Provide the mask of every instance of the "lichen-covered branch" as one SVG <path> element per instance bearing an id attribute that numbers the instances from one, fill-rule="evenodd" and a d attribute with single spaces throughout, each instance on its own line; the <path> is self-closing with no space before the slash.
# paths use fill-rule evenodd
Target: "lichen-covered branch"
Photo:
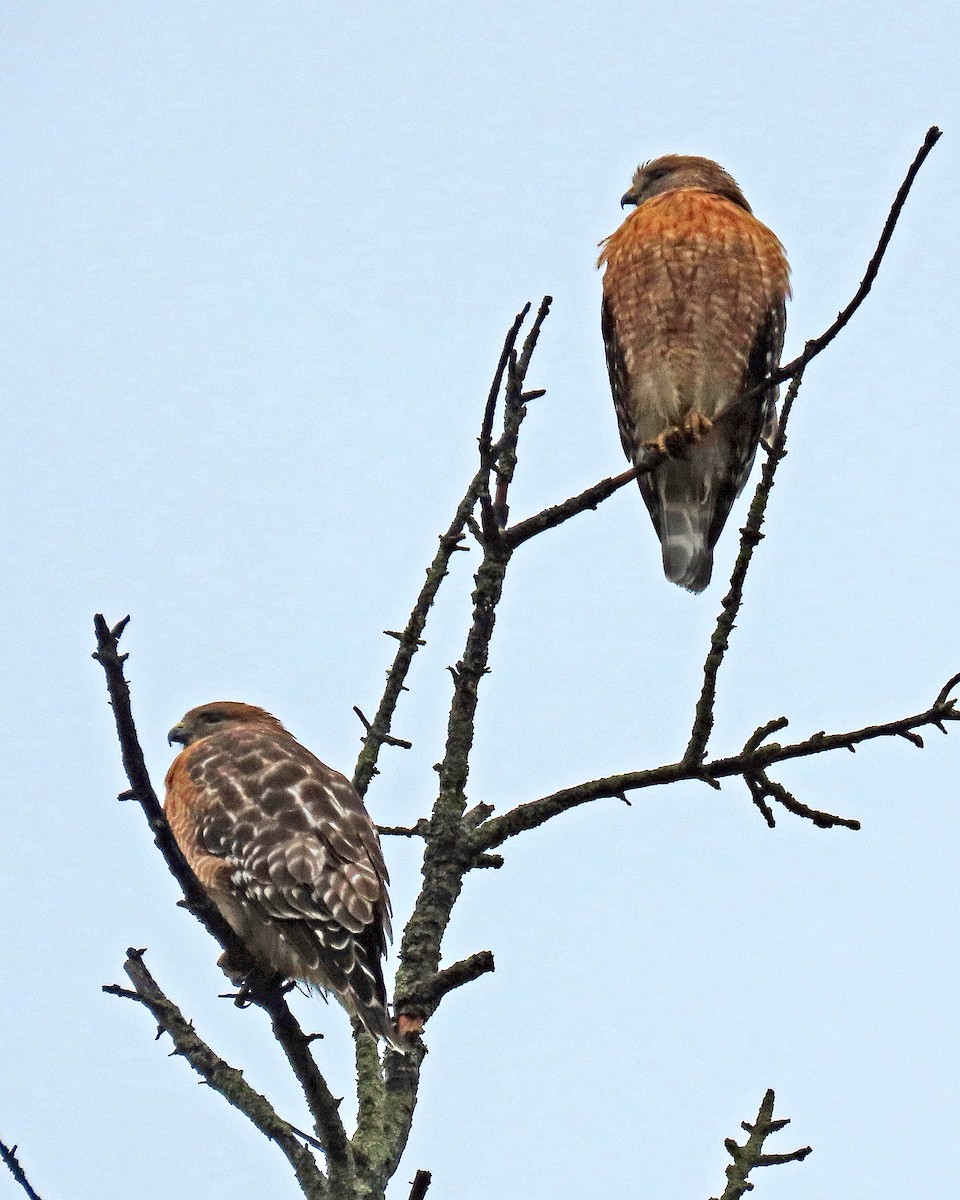
<path id="1" fill-rule="evenodd" d="M 763 1147 L 767 1138 L 791 1123 L 789 1119 L 773 1119 L 775 1095 L 772 1089 L 767 1089 L 754 1124 L 741 1121 L 741 1126 L 749 1135 L 747 1141 L 741 1146 L 732 1138 L 725 1139 L 725 1147 L 734 1161 L 725 1170 L 727 1182 L 720 1200 L 737 1200 L 755 1186 L 747 1180 L 750 1172 L 757 1167 L 803 1161 L 812 1151 L 810 1145 L 788 1153 L 763 1153 Z"/>
<path id="2" fill-rule="evenodd" d="M 901 737 L 920 747 L 924 745 L 916 730 L 934 726 L 946 734 L 947 723 L 960 720 L 960 715 L 950 694 L 960 681 L 958 674 L 948 681 L 930 708 L 917 714 L 847 732 L 830 734 L 819 732 L 800 742 L 783 745 L 762 740 L 772 731 L 787 726 L 784 717 L 766 724 L 753 734 L 740 754 L 713 759 L 697 764 L 683 760 L 655 768 L 625 773 L 583 783 L 518 806 L 481 824 L 475 832 L 475 845 L 480 850 L 489 850 L 516 836 L 582 804 L 605 798 L 624 798 L 627 792 L 689 780 L 702 781 L 717 787 L 722 778 L 761 776 L 775 764 L 839 749 L 854 750 L 859 744 L 880 738 Z M 808 818 L 821 827 L 837 824 L 857 829 L 857 822 L 809 809 L 795 801 L 785 790 L 773 797 L 797 815 Z"/>
<path id="3" fill-rule="evenodd" d="M 460 964 L 444 973 L 439 970 L 442 939 L 466 872 L 476 865 L 478 852 L 473 843 L 473 825 L 464 819 L 469 761 L 473 743 L 479 683 L 488 668 L 489 650 L 511 550 L 502 537 L 501 521 L 506 519 L 508 490 L 516 464 L 516 446 L 527 400 L 533 395 L 524 390 L 526 375 L 551 298 L 545 297 L 518 355 L 515 346 L 521 323 L 515 322 L 508 334 L 486 409 L 480 438 L 481 482 L 475 494 L 483 506 L 484 520 L 476 529 L 484 554 L 474 578 L 473 611 L 462 658 L 451 670 L 454 682 L 444 755 L 439 767 L 439 790 L 428 822 L 412 827 L 425 838 L 422 888 L 402 937 L 396 987 L 397 998 L 415 997 L 423 1016 L 427 1016 L 455 984 Z M 361 1110 L 368 1116 L 361 1145 L 355 1145 L 358 1159 L 363 1158 L 365 1183 L 374 1189 L 384 1187 L 397 1165 L 408 1135 L 417 1093 L 422 1046 L 413 1056 L 385 1052 L 381 1082 L 370 1073 L 371 1097 L 361 1096 Z M 492 432 L 500 383 L 506 396 L 502 435 L 494 442 Z M 470 968 L 480 974 L 491 968 L 483 956 L 475 956 Z M 491 477 L 497 477 L 496 500 L 491 499 Z"/>
<path id="4" fill-rule="evenodd" d="M 21 1187 L 30 1200 L 41 1200 L 40 1196 L 35 1191 L 17 1157 L 17 1144 L 9 1147 L 0 1140 L 0 1158 L 8 1168 L 17 1184 Z M 429 1185 L 429 1174 L 427 1181 Z"/>
<path id="5" fill-rule="evenodd" d="M 171 1037 L 177 1054 L 183 1057 L 208 1085 L 242 1113 L 261 1133 L 278 1146 L 291 1164 L 302 1192 L 310 1200 L 330 1200 L 330 1186 L 309 1150 L 303 1144 L 303 1135 L 277 1114 L 270 1102 L 247 1083 L 242 1073 L 217 1055 L 184 1017 L 177 1005 L 164 994 L 143 961 L 142 952 L 132 948 L 127 951 L 124 970 L 133 985 L 133 990 L 106 984 L 105 992 L 137 1001 L 149 1010 L 161 1030 Z"/>
<path id="6" fill-rule="evenodd" d="M 437 972 L 432 978 L 404 993 L 396 995 L 395 1008 L 398 1015 L 418 1018 L 421 1022 L 429 1019 L 445 995 L 451 991 L 477 979 L 495 970 L 494 955 L 489 951 L 480 951 Z"/>

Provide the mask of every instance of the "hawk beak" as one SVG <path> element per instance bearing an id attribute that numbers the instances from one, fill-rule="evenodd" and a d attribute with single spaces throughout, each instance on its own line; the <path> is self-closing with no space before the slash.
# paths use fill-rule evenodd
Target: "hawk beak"
<path id="1" fill-rule="evenodd" d="M 628 190 L 620 199 L 621 210 L 628 205 L 637 205 L 637 200 L 636 195 L 633 190 Z"/>
<path id="2" fill-rule="evenodd" d="M 167 737 L 168 745 L 172 745 L 176 743 L 186 744 L 186 734 L 182 723 L 178 723 L 169 730 Z"/>

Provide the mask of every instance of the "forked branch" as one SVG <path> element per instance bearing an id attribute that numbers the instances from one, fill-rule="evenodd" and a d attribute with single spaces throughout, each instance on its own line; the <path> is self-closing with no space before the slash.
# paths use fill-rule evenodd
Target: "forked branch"
<path id="1" fill-rule="evenodd" d="M 721 611 L 711 638 L 710 649 L 704 662 L 702 691 L 696 706 L 691 734 L 684 756 L 685 763 L 693 767 L 703 759 L 714 722 L 714 709 L 718 676 L 743 599 L 743 589 L 755 549 L 763 538 L 761 530 L 778 466 L 786 455 L 785 445 L 788 422 L 802 379 L 802 371 L 793 379 L 784 400 L 775 437 L 761 471 L 761 476 L 748 512 L 747 520 L 741 531 L 740 547 L 731 577 L 729 588 L 721 603 Z"/>
<path id="2" fill-rule="evenodd" d="M 310 1200 L 328 1200 L 330 1192 L 328 1183 L 310 1152 L 302 1142 L 312 1140 L 279 1116 L 268 1100 L 249 1085 L 240 1071 L 230 1065 L 212 1050 L 183 1015 L 177 1005 L 164 994 L 143 961 L 143 952 L 130 947 L 124 969 L 133 986 L 132 990 L 115 985 L 104 985 L 104 992 L 136 1001 L 148 1009 L 156 1021 L 160 1031 L 169 1035 L 173 1041 L 175 1053 L 183 1057 L 208 1085 L 242 1113 L 266 1137 L 277 1144 L 292 1166 L 303 1193 Z"/>
<path id="3" fill-rule="evenodd" d="M 698 764 L 684 760 L 654 768 L 615 775 L 574 786 L 516 807 L 481 824 L 475 832 L 475 843 L 480 850 L 489 850 L 518 835 L 584 803 L 605 798 L 624 798 L 627 792 L 689 780 L 699 781 L 718 786 L 721 779 L 734 777 L 767 779 L 766 772 L 772 765 L 839 749 L 854 750 L 858 744 L 882 738 L 900 737 L 922 746 L 917 730 L 933 726 L 946 734 L 948 723 L 960 720 L 952 692 L 960 682 L 960 674 L 953 676 L 940 691 L 932 706 L 920 713 L 847 732 L 829 734 L 819 731 L 803 741 L 784 745 L 763 740 L 772 732 L 786 727 L 785 717 L 767 723 L 752 735 L 739 755 L 718 758 Z M 777 784 L 777 794 L 766 793 L 797 815 L 811 820 L 820 827 L 839 825 L 858 829 L 858 822 L 806 808 Z"/>
<path id="4" fill-rule="evenodd" d="M 767 1138 L 787 1126 L 791 1120 L 783 1118 L 773 1120 L 775 1095 L 772 1089 L 767 1089 L 754 1124 L 742 1122 L 741 1127 L 750 1135 L 742 1147 L 732 1138 L 726 1139 L 724 1144 L 733 1161 L 726 1169 L 727 1183 L 720 1200 L 737 1200 L 753 1187 L 747 1176 L 757 1167 L 783 1164 L 802 1161 L 813 1151 L 810 1146 L 786 1153 L 763 1153 L 764 1144 Z"/>
<path id="5" fill-rule="evenodd" d="M 354 773 L 353 784 L 363 797 L 375 775 L 381 746 L 388 743 L 393 717 L 415 654 L 424 643 L 422 637 L 429 614 L 440 587 L 448 573 L 450 561 L 454 553 L 465 548 L 461 545 L 463 535 L 481 494 L 489 495 L 489 480 L 497 459 L 498 449 L 492 442 L 492 430 L 505 371 L 515 357 L 516 341 L 531 306 L 527 302 L 507 332 L 487 398 L 479 437 L 480 465 L 463 496 L 446 531 L 440 536 L 438 549 L 426 573 L 426 578 L 403 632 L 387 631 L 388 635 L 396 638 L 400 644 L 387 675 L 387 682 L 373 721 L 369 723 Z"/>

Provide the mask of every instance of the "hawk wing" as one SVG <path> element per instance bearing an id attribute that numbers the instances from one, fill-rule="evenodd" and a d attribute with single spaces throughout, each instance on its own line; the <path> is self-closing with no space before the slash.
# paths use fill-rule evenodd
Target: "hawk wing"
<path id="1" fill-rule="evenodd" d="M 372 1008 L 383 1013 L 377 1031 L 389 1031 L 381 962 L 391 930 L 387 874 L 377 834 L 357 792 L 345 777 L 325 766 L 291 736 L 254 728 L 230 730 L 201 742 L 187 769 L 195 786 L 202 792 L 196 836 L 201 849 L 229 864 L 231 890 L 255 912 L 262 913 L 283 945 L 267 948 L 267 957 L 285 974 L 338 992 L 361 1016 Z M 240 932 L 263 956 L 263 943 L 251 919 Z"/>
<path id="2" fill-rule="evenodd" d="M 716 423 L 726 458 L 726 469 L 715 474 L 712 496 L 705 497 L 705 503 L 713 507 L 707 536 L 707 545 L 711 551 L 718 539 L 734 502 L 746 486 L 760 440 L 769 445 L 775 435 L 777 426 L 776 404 L 778 389 L 775 384 L 755 395 L 735 401 Z M 785 303 L 781 302 L 768 310 L 752 345 L 739 391 L 742 396 L 761 384 L 778 366 L 784 341 L 786 314 Z"/>

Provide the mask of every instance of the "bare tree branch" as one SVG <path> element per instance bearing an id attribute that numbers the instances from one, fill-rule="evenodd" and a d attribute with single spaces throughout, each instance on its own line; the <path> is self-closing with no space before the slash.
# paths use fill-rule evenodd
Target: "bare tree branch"
<path id="1" fill-rule="evenodd" d="M 526 414 L 526 399 L 533 393 L 524 393 L 523 387 L 533 352 L 552 303 L 552 296 L 544 296 L 519 355 L 511 351 L 504 394 L 504 409 L 503 432 L 499 442 L 495 468 L 497 478 L 496 493 L 492 512 L 496 530 L 503 531 L 510 513 L 507 499 L 517 462 L 517 446 L 521 424 Z M 537 395 L 543 395 L 542 390 L 538 390 Z M 487 531 L 489 537 L 493 529 Z"/>
<path id="2" fill-rule="evenodd" d="M 696 780 L 717 785 L 722 778 L 759 776 L 774 764 L 839 749 L 854 750 L 858 744 L 883 737 L 901 737 L 917 729 L 933 726 L 946 733 L 946 723 L 960 720 L 955 701 L 949 693 L 960 681 L 959 675 L 953 677 L 941 691 L 931 707 L 921 713 L 848 732 L 829 734 L 818 732 L 803 741 L 783 746 L 761 740 L 771 731 L 786 726 L 784 717 L 769 723 L 753 734 L 740 754 L 692 765 L 684 760 L 655 768 L 615 775 L 563 789 L 543 798 L 520 805 L 483 823 L 475 832 L 475 844 L 480 851 L 492 849 L 513 837 L 581 804 L 604 798 L 624 798 L 626 792 L 688 780 Z M 783 790 L 773 798 L 797 815 L 806 817 L 821 827 L 840 824 L 852 829 L 858 827 L 857 822 L 808 809 Z"/>
<path id="3" fill-rule="evenodd" d="M 376 736 L 382 745 L 406 749 L 412 749 L 412 743 L 408 740 L 398 738 L 393 736 L 388 733 L 378 732 Z M 373 726 L 359 707 L 354 705 L 353 710 L 364 727 L 367 735 L 371 734 L 373 730 Z M 421 645 L 426 644 L 421 641 L 418 643 Z"/>
<path id="4" fill-rule="evenodd" d="M 634 467 L 616 476 L 608 477 L 575 496 L 557 505 L 546 508 L 506 529 L 504 536 L 512 550 L 533 537 L 550 529 L 589 509 L 595 510 L 600 504 L 641 474 L 662 462 L 665 454 L 653 449 L 649 453 L 649 465 L 645 459 L 643 468 Z"/>
<path id="5" fill-rule="evenodd" d="M 417 837 L 426 838 L 429 833 L 429 822 L 422 819 L 412 826 L 402 826 L 376 825 L 377 832 L 382 836 L 394 836 L 410 838 Z"/>
<path id="6" fill-rule="evenodd" d="M 110 703 L 113 710 L 124 769 L 131 789 L 120 798 L 135 800 L 141 807 L 154 834 L 154 840 L 183 893 L 188 909 L 220 944 L 241 970 L 252 970 L 254 965 L 244 945 L 205 893 L 179 849 L 167 822 L 160 802 L 150 780 L 132 712 L 129 687 L 124 674 L 124 665 L 128 655 L 119 651 L 119 641 L 130 620 L 129 615 L 110 628 L 102 614 L 95 614 L 94 625 L 97 647 L 92 657 L 102 666 L 105 673 Z"/>
<path id="7" fill-rule="evenodd" d="M 785 456 L 786 432 L 790 414 L 802 380 L 802 372 L 797 374 L 789 388 L 783 404 L 775 437 L 761 472 L 761 477 L 749 510 L 746 523 L 741 532 L 740 548 L 731 577 L 729 589 L 723 600 L 704 667 L 704 683 L 696 706 L 692 732 L 682 761 L 694 766 L 703 759 L 713 726 L 717 679 L 742 602 L 745 581 L 755 548 L 762 539 L 761 529 L 778 465 Z"/>
<path id="8" fill-rule="evenodd" d="M 527 302 L 507 332 L 487 400 L 479 438 L 480 467 L 468 486 L 445 533 L 441 535 L 438 550 L 426 574 L 426 579 L 402 634 L 387 631 L 401 643 L 387 677 L 387 683 L 375 716 L 368 729 L 354 772 L 353 783 L 360 795 L 364 796 L 376 772 L 380 749 L 387 741 L 396 707 L 414 656 L 423 643 L 422 636 L 429 613 L 441 585 L 448 572 L 450 560 L 454 552 L 460 549 L 464 530 L 481 494 L 489 495 L 489 479 L 499 449 L 491 443 L 493 424 L 504 373 L 511 360 L 519 333 L 530 306 Z"/>
<path id="9" fill-rule="evenodd" d="M 772 1154 L 763 1154 L 763 1146 L 766 1139 L 790 1123 L 789 1119 L 772 1120 L 775 1098 L 773 1090 L 768 1089 L 761 1104 L 756 1120 L 752 1125 L 742 1121 L 741 1127 L 750 1135 L 742 1147 L 731 1138 L 726 1139 L 724 1145 L 734 1161 L 726 1169 L 727 1183 L 720 1200 L 737 1200 L 754 1187 L 747 1179 L 751 1171 L 757 1167 L 803 1161 L 813 1150 L 809 1145 L 790 1153 Z"/>
<path id="10" fill-rule="evenodd" d="M 36 1192 L 31 1185 L 16 1155 L 17 1145 L 9 1147 L 0 1140 L 0 1157 L 8 1168 L 16 1181 L 26 1194 L 29 1200 L 42 1200 Z M 429 1185 L 429 1173 L 426 1180 Z"/>
<path id="11" fill-rule="evenodd" d="M 505 337 L 501 353 L 488 394 L 478 442 L 481 467 L 486 473 L 493 469 L 496 457 L 492 441 L 492 432 L 505 371 L 515 351 L 516 340 L 531 307 L 528 301 L 515 318 Z"/>
<path id="12" fill-rule="evenodd" d="M 270 1140 L 276 1143 L 291 1164 L 303 1194 L 310 1200 L 329 1200 L 331 1195 L 328 1181 L 301 1140 L 305 1136 L 278 1115 L 269 1101 L 246 1082 L 242 1073 L 217 1055 L 183 1016 L 178 1006 L 164 994 L 143 961 L 142 952 L 130 947 L 123 969 L 133 985 L 133 991 L 113 985 L 105 985 L 103 990 L 108 993 L 135 1000 L 147 1008 L 156 1020 L 160 1029 L 171 1037 L 177 1054 L 183 1057 L 208 1085 L 220 1094 Z"/>
<path id="13" fill-rule="evenodd" d="M 773 383 L 784 382 L 802 372 L 809 362 L 825 350 L 847 324 L 870 292 L 906 201 L 915 180 L 926 159 L 942 135 L 942 131 L 935 125 L 927 130 L 924 141 L 916 155 L 893 202 L 876 247 L 857 292 L 831 325 L 822 335 L 806 342 L 803 352 L 795 359 L 781 367 L 768 378 L 751 390 L 750 394 L 763 392 Z"/>
<path id="14" fill-rule="evenodd" d="M 841 826 L 856 831 L 862 827 L 858 820 L 839 816 L 811 808 L 799 801 L 781 783 L 770 779 L 764 770 L 745 773 L 744 778 L 750 791 L 753 801 L 761 811 L 769 827 L 776 826 L 773 813 L 767 801 L 772 800 L 781 805 L 793 814 L 809 820 L 819 828 L 830 828 Z"/>

